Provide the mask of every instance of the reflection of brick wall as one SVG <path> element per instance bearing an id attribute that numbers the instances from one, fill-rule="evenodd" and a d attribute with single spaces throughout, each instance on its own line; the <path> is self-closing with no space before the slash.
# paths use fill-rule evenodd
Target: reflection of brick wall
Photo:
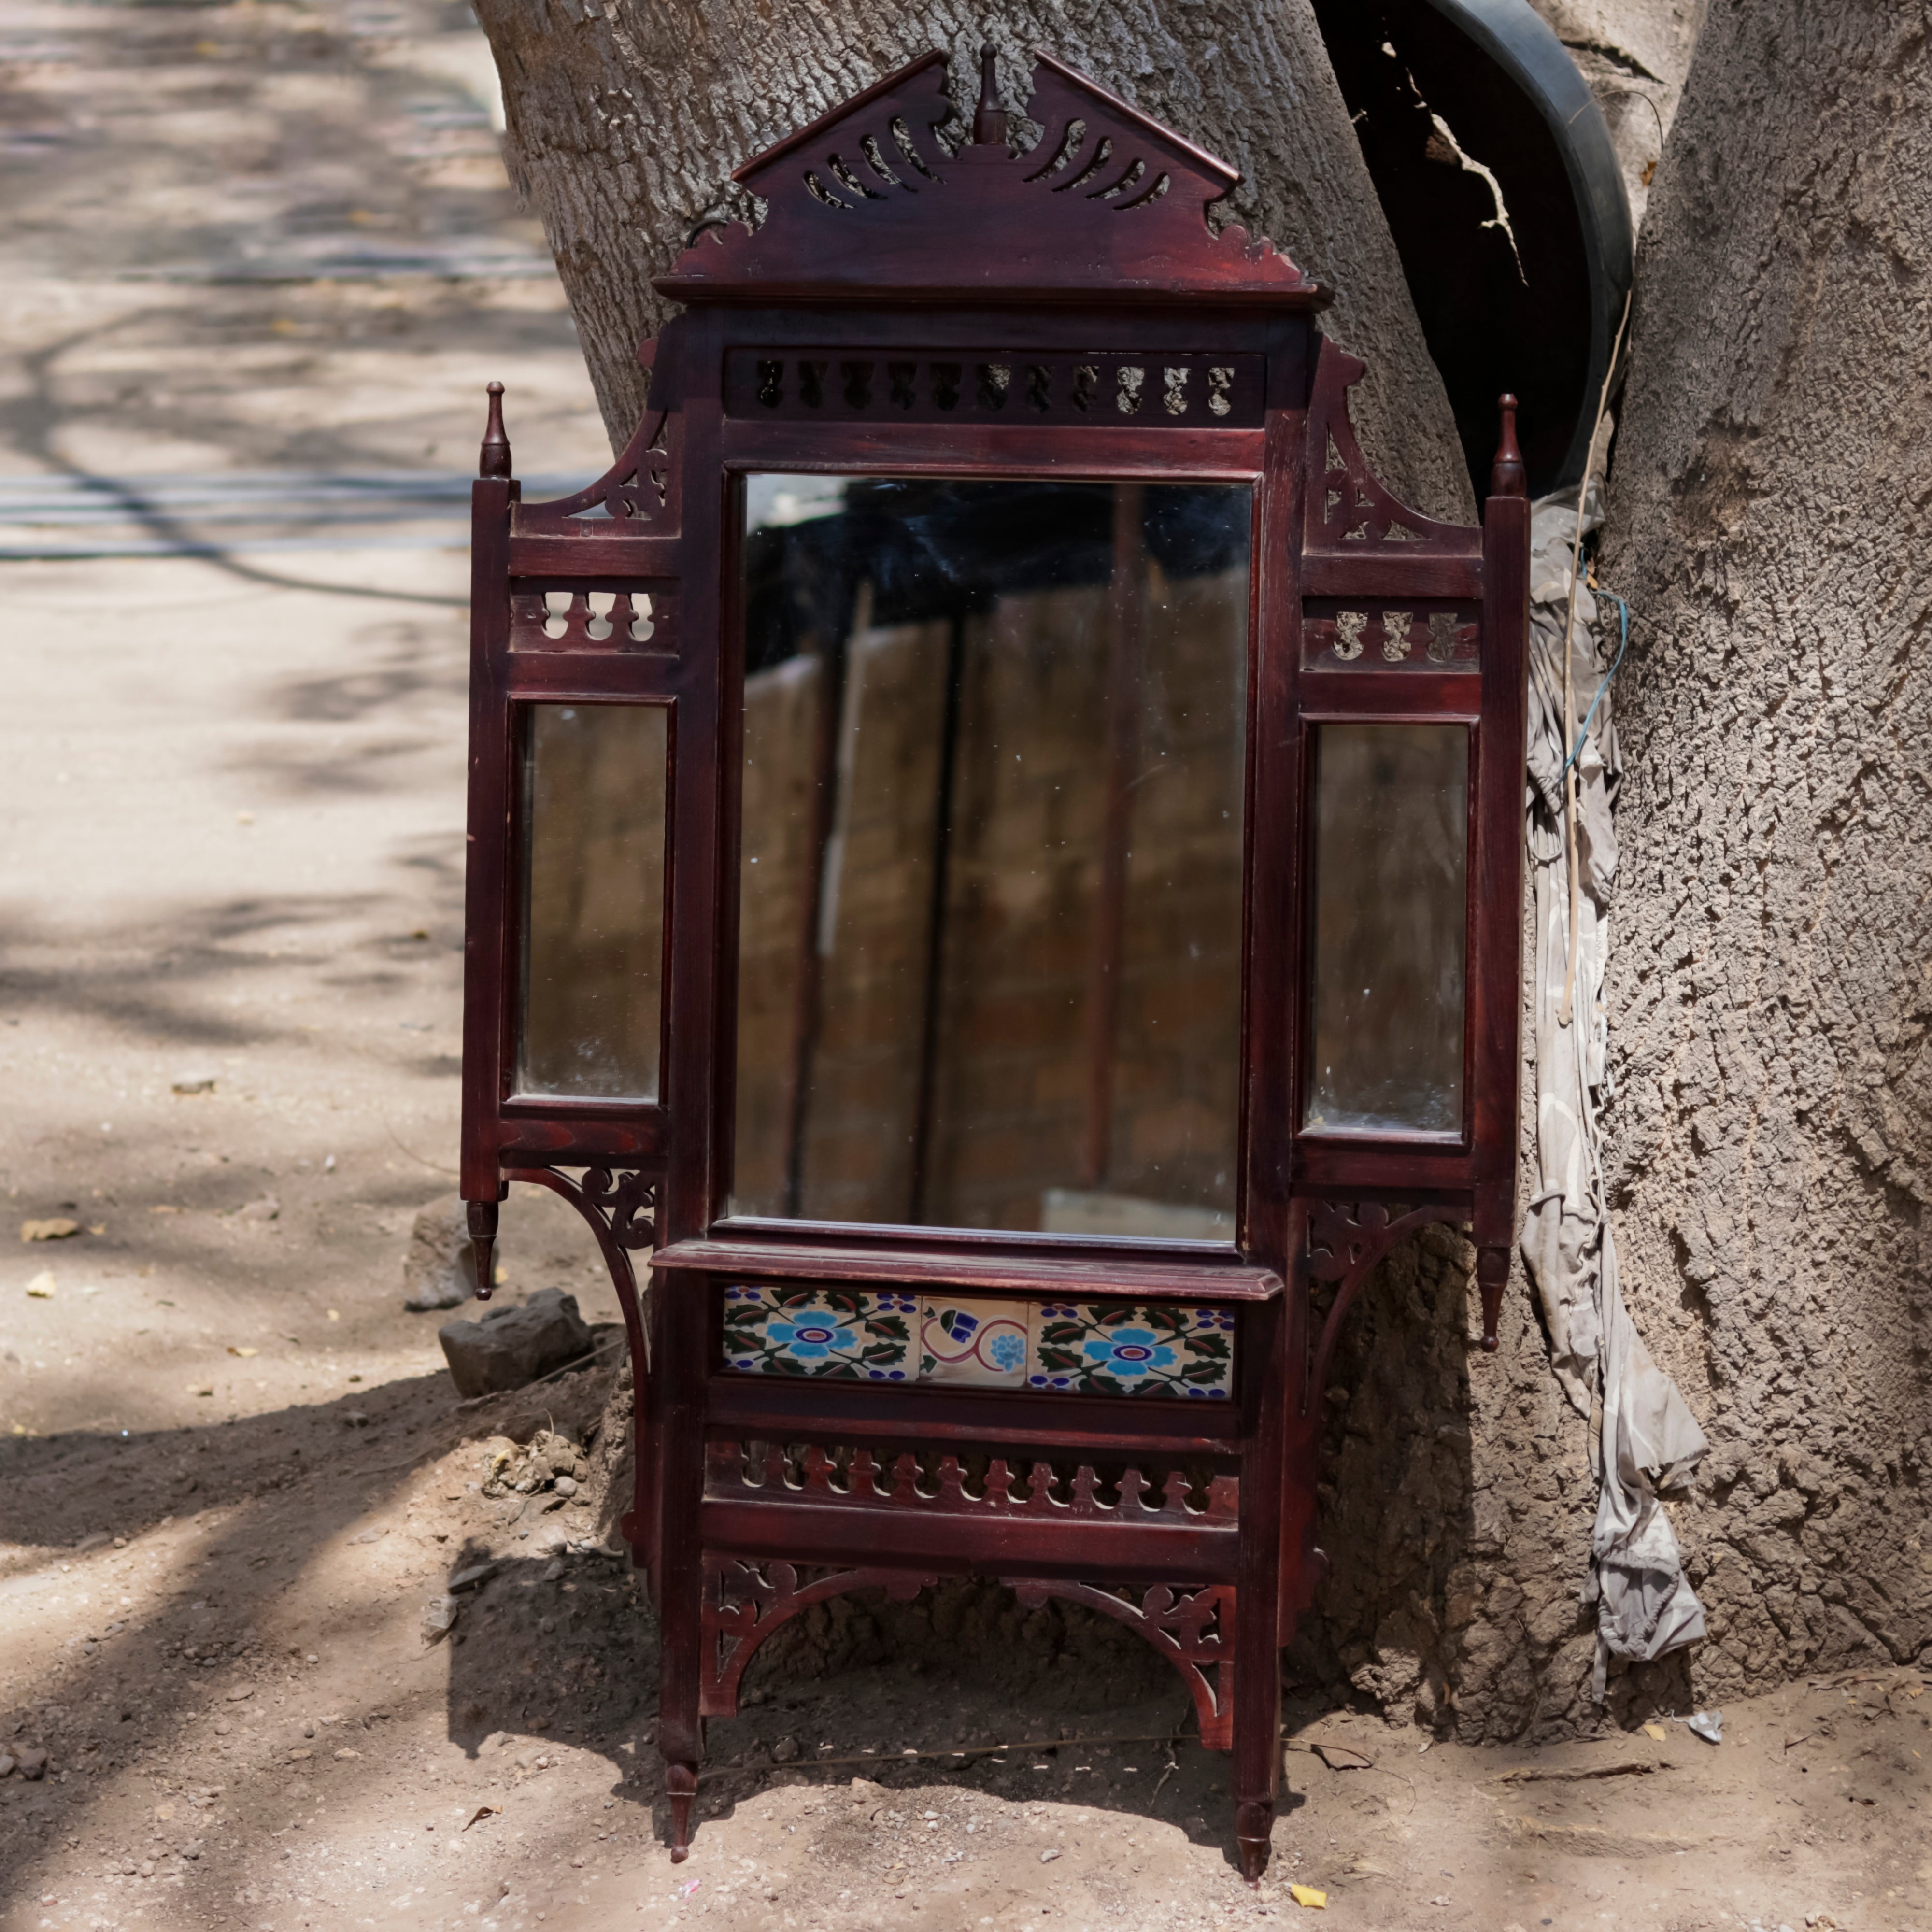
<path id="1" fill-rule="evenodd" d="M 1012 596 L 964 626 L 926 1219 L 958 1225 L 1036 1227 L 1046 1189 L 1076 1186 L 1089 1079 L 1085 1028 L 1104 814 L 1107 592 L 1098 586 Z M 1237 1088 L 1246 574 L 1167 582 L 1150 570 L 1140 760 L 1135 784 L 1109 1189 L 1154 1199 L 1232 1208 Z M 947 622 L 860 632 L 851 644 L 838 741 L 842 792 L 828 857 L 819 1028 L 802 1155 L 802 1211 L 838 1220 L 904 1220 L 911 1211 L 912 1154 L 928 964 Z M 817 670 L 793 662 L 748 680 L 745 854 L 740 961 L 736 1205 L 744 1212 L 781 1208 L 818 704 Z"/>

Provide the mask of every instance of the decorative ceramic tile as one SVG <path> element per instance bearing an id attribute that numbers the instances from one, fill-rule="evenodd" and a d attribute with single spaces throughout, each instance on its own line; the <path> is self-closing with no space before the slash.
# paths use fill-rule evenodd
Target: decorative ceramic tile
<path id="1" fill-rule="evenodd" d="M 920 1309 L 917 1298 L 900 1293 L 868 1293 L 837 1288 L 731 1286 L 724 1289 L 723 1336 L 724 1360 L 732 1369 L 752 1372 L 904 1383 L 916 1378 L 911 1333 Z"/>
<path id="2" fill-rule="evenodd" d="M 927 1382 L 1018 1388 L 1024 1386 L 1028 1352 L 1030 1304 L 927 1294 L 921 1302 L 920 1379 Z"/>
<path id="3" fill-rule="evenodd" d="M 1234 1316 L 1232 1310 L 1200 1304 L 1044 1302 L 1035 1304 L 1026 1386 L 1055 1393 L 1227 1399 L 1232 1390 Z"/>

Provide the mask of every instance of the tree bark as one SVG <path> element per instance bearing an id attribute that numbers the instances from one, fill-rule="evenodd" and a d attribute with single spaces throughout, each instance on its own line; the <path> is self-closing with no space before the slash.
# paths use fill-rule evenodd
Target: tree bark
<path id="1" fill-rule="evenodd" d="M 1602 110 L 1621 164 L 1634 229 L 1641 230 L 1655 172 L 1681 98 L 1707 0 L 1529 0 L 1559 38 L 1588 82 Z"/>
<path id="2" fill-rule="evenodd" d="M 632 352 L 668 314 L 649 280 L 672 264 L 694 225 L 722 215 L 756 220 L 756 206 L 729 182 L 732 168 L 880 76 L 938 46 L 950 51 L 956 100 L 970 112 L 984 16 L 949 5 L 857 0 L 838 8 L 756 6 L 742 0 L 476 0 L 502 76 L 512 179 L 540 214 L 566 289 L 614 449 L 634 428 L 644 394 Z M 1225 211 L 1337 290 L 1324 328 L 1369 366 L 1354 409 L 1365 453 L 1398 496 L 1431 514 L 1471 522 L 1475 508 L 1442 382 L 1428 354 L 1402 269 L 1306 0 L 1253 8 L 1239 0 L 1041 0 L 1002 8 L 992 30 L 1006 104 L 1021 105 L 1034 45 L 1046 45 L 1137 106 L 1240 167 L 1246 178 Z"/>
<path id="3" fill-rule="evenodd" d="M 1932 1176 L 1932 505 L 1924 458 L 1932 437 L 1932 64 L 1922 0 L 1713 0 L 1652 200 L 1634 304 L 1635 358 L 1613 479 L 1606 581 L 1630 600 L 1636 626 L 1617 698 L 1627 765 L 1608 1005 L 1622 1097 L 1608 1120 L 1628 1290 L 1639 1325 L 1713 1438 L 1695 1504 L 1678 1519 L 1712 1633 L 1690 1666 L 1700 1702 L 1763 1688 L 1803 1668 L 1911 1660 L 1932 1637 L 1927 1472 L 1932 1461 L 1932 1245 L 1925 1217 Z"/>

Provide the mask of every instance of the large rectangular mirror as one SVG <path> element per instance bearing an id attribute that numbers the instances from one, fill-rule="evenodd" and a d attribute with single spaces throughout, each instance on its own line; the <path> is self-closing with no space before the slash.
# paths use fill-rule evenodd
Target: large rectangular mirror
<path id="1" fill-rule="evenodd" d="M 760 474 L 744 482 L 745 742 L 741 811 L 734 1213 L 842 1221 L 1221 1240 L 1233 1235 L 1240 1084 L 1243 844 L 1252 494 L 1248 485 L 928 480 Z"/>
<path id="2" fill-rule="evenodd" d="M 1313 729 L 1313 910 L 1304 1127 L 1309 1130 L 1368 1134 L 1458 1134 L 1462 1128 L 1467 907 L 1468 732 L 1462 724 L 1328 722 Z"/>
<path id="3" fill-rule="evenodd" d="M 525 710 L 521 762 L 524 940 L 515 1090 L 533 1096 L 656 1101 L 659 1090 L 668 715 L 661 706 L 536 704 Z"/>

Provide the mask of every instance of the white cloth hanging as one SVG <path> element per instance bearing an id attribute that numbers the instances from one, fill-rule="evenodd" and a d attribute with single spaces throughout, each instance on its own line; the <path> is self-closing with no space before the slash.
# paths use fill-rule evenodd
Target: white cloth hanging
<path id="1" fill-rule="evenodd" d="M 1623 1303 L 1603 1177 L 1598 1108 L 1610 1096 L 1604 984 L 1618 850 L 1612 812 L 1622 773 L 1609 690 L 1596 702 L 1577 755 L 1577 952 L 1570 1020 L 1562 1016 L 1570 951 L 1570 896 L 1564 816 L 1565 760 L 1577 728 L 1564 719 L 1563 646 L 1578 498 L 1574 488 L 1540 500 L 1533 510 L 1527 836 L 1535 906 L 1538 1181 L 1526 1212 L 1521 1248 L 1538 1292 L 1558 1384 L 1581 1415 L 1601 1405 L 1592 1459 L 1600 1486 L 1590 1573 L 1582 1594 L 1597 1612 L 1598 1637 L 1592 1695 L 1602 1701 L 1610 1655 L 1649 1660 L 1704 1635 L 1704 1612 L 1688 1581 L 1660 1492 L 1688 1480 L 1708 1444 L 1674 1384 L 1652 1361 Z M 1606 677 L 1597 600 L 1580 585 L 1570 646 L 1572 716 L 1580 722 Z M 1594 482 L 1583 510 L 1586 532 L 1602 520 Z"/>

